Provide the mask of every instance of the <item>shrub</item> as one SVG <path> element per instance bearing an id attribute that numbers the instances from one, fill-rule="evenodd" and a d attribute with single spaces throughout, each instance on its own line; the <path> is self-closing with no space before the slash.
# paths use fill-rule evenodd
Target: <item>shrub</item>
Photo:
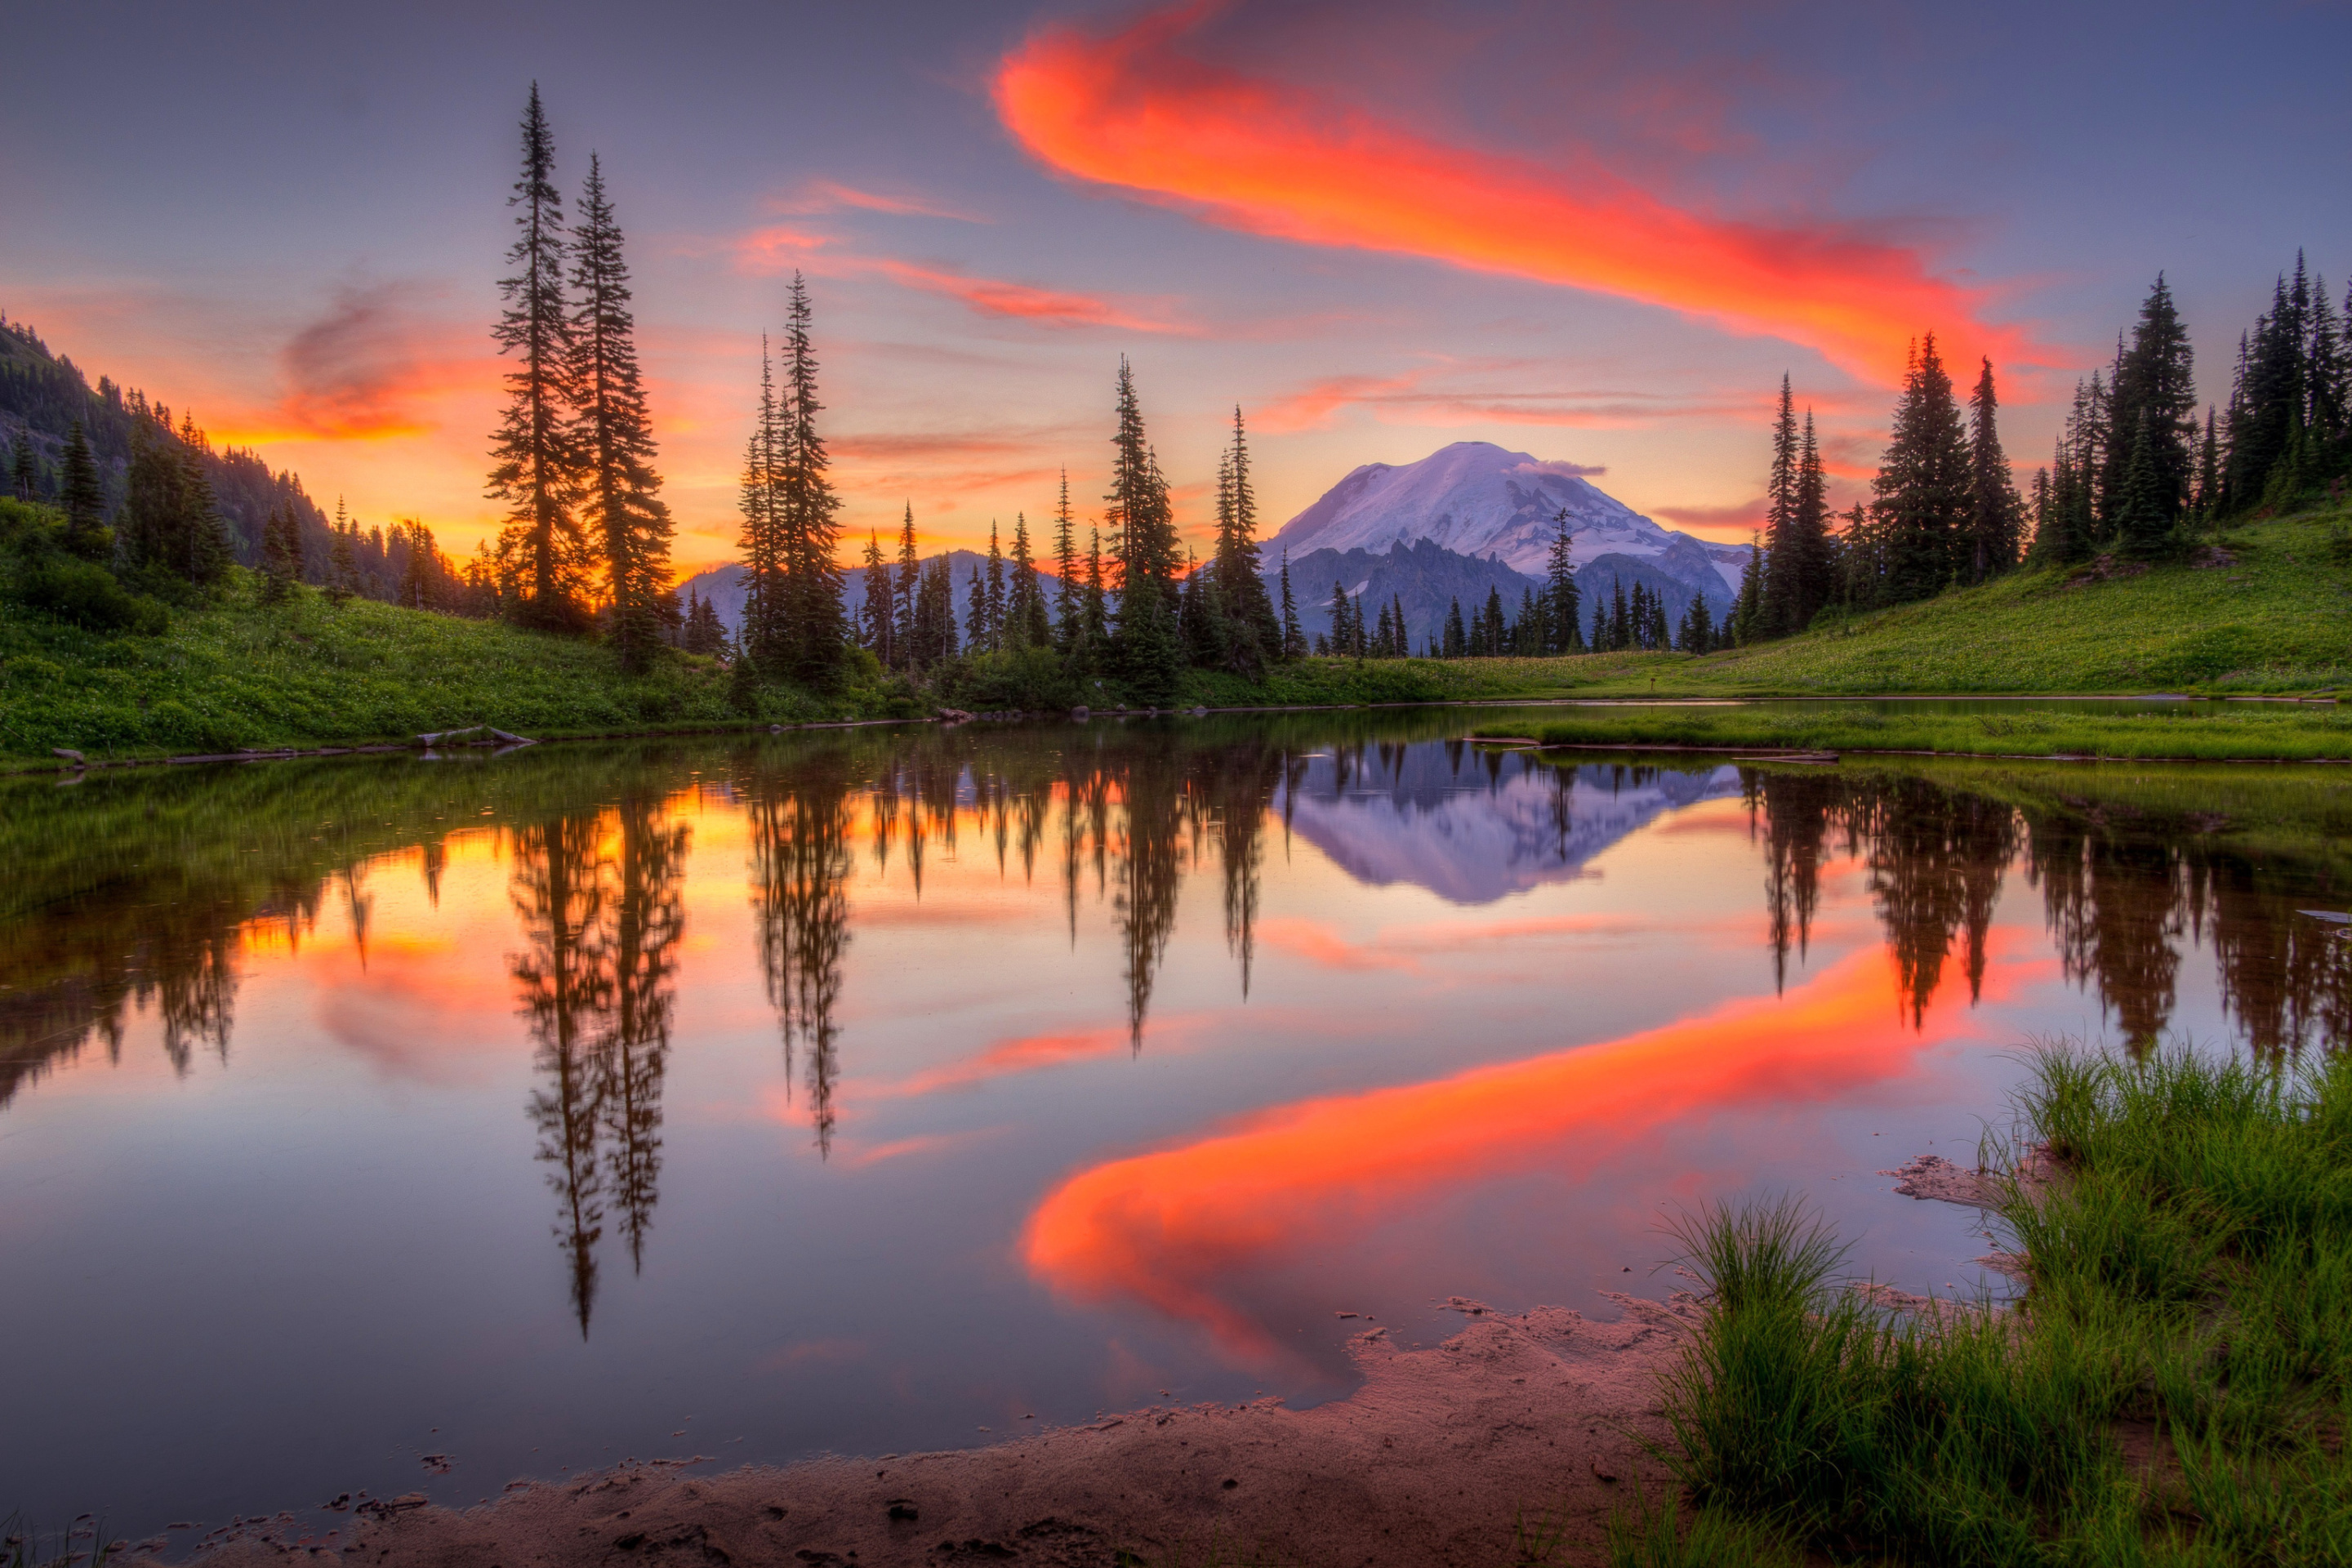
<path id="1" fill-rule="evenodd" d="M 19 566 L 13 587 L 13 597 L 28 608 L 100 632 L 127 632 L 157 637 L 167 629 L 168 616 L 163 605 L 152 599 L 128 593 L 111 573 L 100 565 L 58 555 L 47 555 Z"/>

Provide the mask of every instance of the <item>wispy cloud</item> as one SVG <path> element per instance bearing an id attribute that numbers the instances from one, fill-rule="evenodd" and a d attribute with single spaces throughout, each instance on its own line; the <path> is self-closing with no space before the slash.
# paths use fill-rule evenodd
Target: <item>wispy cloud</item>
<path id="1" fill-rule="evenodd" d="M 328 310 L 296 331 L 278 354 L 283 394 L 272 406 L 229 418 L 214 434 L 236 442 L 386 439 L 428 433 L 437 427 L 420 405 L 450 392 L 491 390 L 498 366 L 486 334 L 457 329 L 437 319 L 427 306 L 438 291 L 419 282 L 402 280 L 341 289 Z"/>
<path id="2" fill-rule="evenodd" d="M 1303 243 L 1409 255 L 1657 304 L 1742 333 L 1770 334 L 1810 346 L 1850 372 L 1885 383 L 1900 376 L 1908 340 L 1930 327 L 1975 346 L 2019 347 L 2017 334 L 1980 321 L 1983 293 L 1934 274 L 1920 249 L 1862 226 L 1795 216 L 1771 224 L 1727 218 L 1660 198 L 1579 152 L 1561 168 L 1438 142 L 1368 111 L 1283 82 L 1213 64 L 1184 52 L 1185 37 L 1212 8 L 1192 4 L 1155 11 L 1115 32 L 1045 25 L 1001 61 L 992 87 L 1001 121 L 1030 153 L 1056 172 L 1173 206 L 1229 228 Z"/>
<path id="3" fill-rule="evenodd" d="M 928 216 L 983 225 L 992 220 L 919 195 L 885 194 L 865 191 L 827 179 L 809 181 L 796 195 L 772 204 L 775 211 L 789 215 L 823 214 L 854 209 L 896 216 Z"/>

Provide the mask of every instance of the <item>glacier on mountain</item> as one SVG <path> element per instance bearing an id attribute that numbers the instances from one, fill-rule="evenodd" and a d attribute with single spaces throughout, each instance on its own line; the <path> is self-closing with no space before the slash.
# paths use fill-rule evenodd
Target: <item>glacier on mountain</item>
<path id="1" fill-rule="evenodd" d="M 1579 566 L 1608 553 L 1649 563 L 1668 576 L 1703 590 L 1712 578 L 1722 589 L 1707 595 L 1719 612 L 1736 595 L 1750 547 L 1716 544 L 1655 523 L 1600 489 L 1573 464 L 1543 460 L 1486 442 L 1457 442 L 1410 465 L 1368 464 L 1357 468 L 1278 531 L 1268 543 L 1268 559 L 1285 548 L 1297 556 L 1323 548 L 1385 552 L 1394 542 L 1425 540 L 1466 556 L 1493 557 L 1529 576 L 1543 576 L 1559 514 L 1565 510 Z"/>

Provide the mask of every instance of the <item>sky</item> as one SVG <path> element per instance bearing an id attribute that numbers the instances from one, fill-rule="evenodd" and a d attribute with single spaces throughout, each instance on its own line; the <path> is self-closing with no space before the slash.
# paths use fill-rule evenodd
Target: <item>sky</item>
<path id="1" fill-rule="evenodd" d="M 1670 526 L 1740 540 L 1759 518 L 1772 403 L 1784 373 L 1820 424 L 1839 504 L 1864 496 L 1910 342 L 1932 330 L 1964 387 L 1990 356 L 2021 483 L 2044 457 L 2075 379 L 2104 361 L 2160 269 L 2192 328 L 2200 397 L 2222 402 L 2236 342 L 2300 247 L 2339 296 L 2352 268 L 2352 205 L 2340 169 L 2352 128 L 2352 9 L 2338 0 L 2231 5 L 1316 3 L 802 5 L 135 5 L 81 0 L 14 9 L 0 40 L 0 306 L 86 370 L 142 389 L 376 523 L 417 517 L 457 554 L 497 531 L 503 507 L 481 493 L 504 368 L 492 345 L 524 98 L 539 83 L 568 194 L 597 154 L 628 243 L 639 334 L 682 571 L 726 561 L 761 348 L 796 268 L 809 284 L 847 558 L 910 505 L 927 545 L 983 546 L 991 523 L 1050 514 L 1064 468 L 1082 520 L 1100 515 L 1118 360 L 1127 355 L 1187 534 L 1206 537 L 1218 448 L 1243 411 L 1268 533 L 1359 464 L 1411 462 L 1454 440 L 1483 440 L 1600 470 L 1595 484 Z"/>

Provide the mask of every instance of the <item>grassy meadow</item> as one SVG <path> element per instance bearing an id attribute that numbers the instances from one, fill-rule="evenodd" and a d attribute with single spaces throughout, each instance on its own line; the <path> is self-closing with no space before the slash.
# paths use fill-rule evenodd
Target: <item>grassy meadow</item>
<path id="1" fill-rule="evenodd" d="M 2352 711 L 2335 704 L 2191 704 L 2108 712 L 2023 709 L 2011 712 L 1872 711 L 1863 709 L 1770 704 L 1753 706 L 1610 706 L 1565 710 L 1531 726 L 1522 719 L 1475 727 L 1472 733 L 1488 739 L 1528 739 L 1550 747 L 1675 748 L 1837 752 L 1933 752 L 2000 757 L 2332 761 L 2352 759 Z"/>
<path id="2" fill-rule="evenodd" d="M 2284 1066 L 2163 1054 L 2142 1060 L 2053 1049 L 2042 1052 L 1995 1168 L 2040 1173 L 2000 1182 L 2000 1220 L 2027 1274 L 2021 1306 L 1947 1302 L 1892 1310 L 1838 1281 L 1843 1250 L 1792 1202 L 1702 1214 L 1686 1229 L 1689 1260 L 1708 1285 L 1705 1323 L 1666 1393 L 1669 1461 L 1693 1509 L 1659 1500 L 1621 1520 L 1612 1560 L 1622 1568 L 1833 1560 L 1978 1564 L 2326 1564 L 2352 1561 L 2352 1453 L 2342 1441 L 2352 1387 L 2352 1062 L 2340 1058 Z"/>

